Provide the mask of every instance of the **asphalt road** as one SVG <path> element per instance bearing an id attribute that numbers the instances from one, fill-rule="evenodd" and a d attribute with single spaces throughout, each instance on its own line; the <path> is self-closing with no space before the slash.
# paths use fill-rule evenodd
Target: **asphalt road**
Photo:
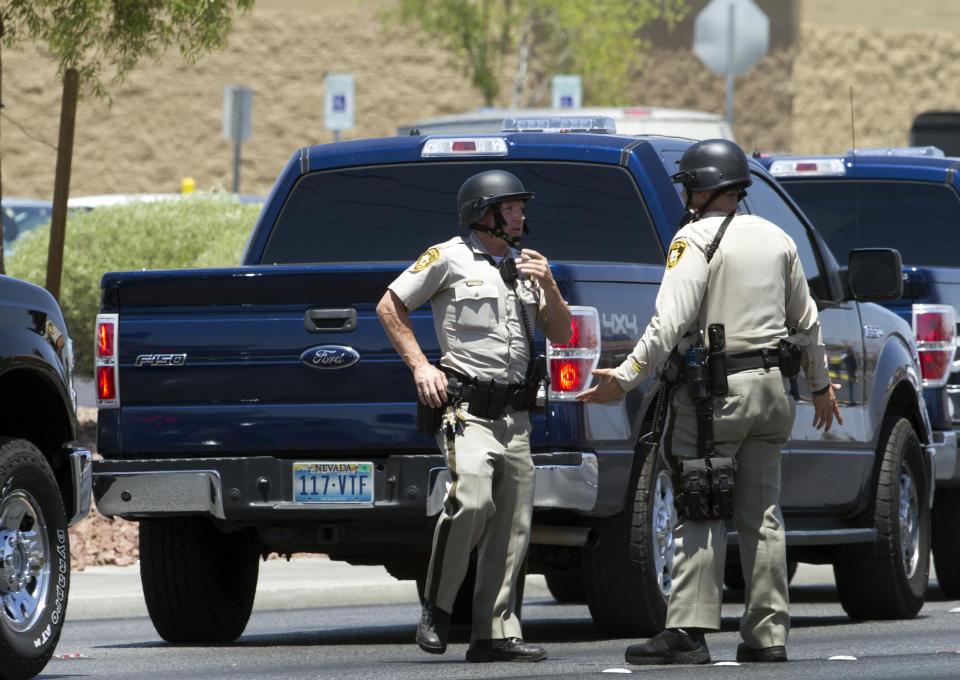
<path id="1" fill-rule="evenodd" d="M 539 664 L 468 664 L 463 659 L 469 635 L 465 629 L 457 629 L 447 655 L 431 656 L 421 653 L 412 642 L 419 610 L 415 604 L 340 606 L 288 611 L 255 611 L 244 635 L 234 644 L 218 646 L 175 646 L 160 641 L 147 618 L 68 621 L 54 658 L 41 678 L 179 678 L 309 678 L 425 680 L 429 679 L 549 677 L 565 678 L 610 677 L 615 669 L 641 674 L 646 678 L 676 680 L 680 678 L 870 679 L 923 680 L 960 677 L 960 601 L 948 601 L 933 593 L 917 619 L 906 621 L 853 623 L 843 613 L 832 586 L 814 585 L 791 588 L 793 624 L 788 651 L 792 662 L 785 664 L 683 667 L 628 667 L 623 660 L 624 648 L 634 640 L 609 640 L 601 637 L 584 605 L 561 605 L 542 595 L 524 601 L 525 636 L 549 649 L 549 659 Z M 724 607 L 723 630 L 707 638 L 715 662 L 732 662 L 739 639 L 737 628 L 741 604 L 733 600 Z M 829 660 L 842 655 L 856 660 Z"/>

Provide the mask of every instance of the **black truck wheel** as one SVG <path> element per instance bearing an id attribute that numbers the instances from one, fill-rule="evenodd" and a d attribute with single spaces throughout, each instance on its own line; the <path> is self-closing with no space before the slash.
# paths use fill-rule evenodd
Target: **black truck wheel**
<path id="1" fill-rule="evenodd" d="M 929 499 L 920 443 L 911 424 L 904 418 L 889 418 L 884 422 L 878 454 L 882 457 L 873 510 L 873 519 L 877 534 L 876 543 L 846 546 L 838 550 L 833 563 L 840 603 L 852 619 L 905 619 L 914 617 L 923 605 L 929 574 L 930 530 Z"/>
<path id="2" fill-rule="evenodd" d="M 253 607 L 258 577 L 260 544 L 253 532 L 243 531 L 224 534 L 208 518 L 191 516 L 142 520 L 140 524 L 140 545 L 141 577 L 146 605 L 151 619 L 159 635 L 166 641 L 176 643 L 220 643 L 233 641 L 243 633 Z"/>
<path id="3" fill-rule="evenodd" d="M 932 550 L 939 585 L 944 594 L 951 599 L 960 598 L 960 540 L 958 540 L 957 529 L 960 524 L 960 489 L 946 489 L 938 488 L 935 493 L 932 514 Z"/>
<path id="4" fill-rule="evenodd" d="M 61 634 L 68 597 L 70 577 L 70 560 L 65 512 L 61 496 L 50 466 L 40 451 L 31 443 L 22 439 L 0 438 L 0 604 L 0 677 L 11 680 L 33 677 L 41 672 L 51 657 Z"/>
<path id="5" fill-rule="evenodd" d="M 546 570 L 544 575 L 547 586 L 551 594 L 558 603 L 586 603 L 586 591 L 583 584 L 584 577 L 582 571 L 566 571 Z"/>
<path id="6" fill-rule="evenodd" d="M 607 636 L 618 637 L 651 636 L 662 630 L 666 616 L 667 599 L 672 587 L 671 573 L 675 549 L 674 530 L 677 521 L 671 477 L 656 455 L 647 455 L 641 465 L 632 473 L 627 502 L 623 510 L 597 527 L 597 541 L 594 547 L 583 549 L 584 583 L 589 609 L 594 621 Z"/>

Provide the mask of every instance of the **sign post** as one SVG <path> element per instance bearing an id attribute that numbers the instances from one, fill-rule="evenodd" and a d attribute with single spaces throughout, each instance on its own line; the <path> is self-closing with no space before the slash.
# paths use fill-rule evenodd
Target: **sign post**
<path id="1" fill-rule="evenodd" d="M 239 194 L 240 177 L 241 143 L 249 137 L 251 132 L 252 106 L 252 89 L 242 85 L 226 86 L 224 91 L 223 122 L 223 137 L 234 141 L 233 176 L 232 191 Z"/>
<path id="2" fill-rule="evenodd" d="M 694 26 L 694 52 L 712 72 L 726 77 L 726 117 L 729 124 L 733 125 L 734 76 L 746 74 L 758 60 L 767 53 L 769 42 L 769 18 L 752 0 L 711 0 L 696 18 Z"/>
<path id="3" fill-rule="evenodd" d="M 349 130 L 354 127 L 354 113 L 355 107 L 354 84 L 353 76 L 349 74 L 327 74 L 325 81 L 325 127 L 334 132 L 334 141 L 340 141 L 340 131 Z"/>
<path id="4" fill-rule="evenodd" d="M 558 75 L 553 77 L 552 82 L 552 107 L 555 109 L 574 109 L 582 107 L 582 84 L 580 75 Z"/>

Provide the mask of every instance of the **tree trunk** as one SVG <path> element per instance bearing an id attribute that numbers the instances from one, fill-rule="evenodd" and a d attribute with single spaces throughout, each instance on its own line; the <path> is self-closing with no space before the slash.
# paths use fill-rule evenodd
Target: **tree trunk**
<path id="1" fill-rule="evenodd" d="M 60 293 L 68 199 L 79 83 L 78 70 L 69 67 L 64 73 L 61 114 L 51 223 L 46 282 L 46 288 L 59 301 Z"/>
<path id="2" fill-rule="evenodd" d="M 525 95 L 528 69 L 531 57 L 532 39 L 534 19 L 534 10 L 530 10 L 524 18 L 518 53 L 518 62 L 514 82 L 511 100 L 511 109 L 517 109 L 525 105 Z"/>

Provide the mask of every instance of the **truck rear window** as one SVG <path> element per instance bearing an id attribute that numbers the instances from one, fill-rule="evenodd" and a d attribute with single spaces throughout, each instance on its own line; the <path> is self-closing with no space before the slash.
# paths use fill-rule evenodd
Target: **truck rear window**
<path id="1" fill-rule="evenodd" d="M 820 180 L 814 181 L 784 181 L 784 186 L 825 239 L 839 261 L 845 262 L 850 249 L 866 247 L 887 247 L 899 250 L 904 263 L 919 266 L 939 266 L 952 267 L 957 265 L 956 248 L 950 247 L 960 239 L 960 200 L 953 188 L 945 184 L 900 181 Z"/>
<path id="2" fill-rule="evenodd" d="M 326 262 L 413 261 L 428 246 L 467 232 L 458 225 L 456 195 L 462 183 L 474 173 L 501 167 L 517 175 L 536 198 L 527 205 L 526 214 L 531 233 L 524 238 L 523 245 L 541 252 L 552 260 L 664 264 L 664 255 L 635 182 L 624 168 L 595 164 L 551 162 L 446 163 L 438 162 L 368 167 L 312 173 L 303 177 L 292 190 L 274 227 L 260 262 L 282 264 Z"/>

